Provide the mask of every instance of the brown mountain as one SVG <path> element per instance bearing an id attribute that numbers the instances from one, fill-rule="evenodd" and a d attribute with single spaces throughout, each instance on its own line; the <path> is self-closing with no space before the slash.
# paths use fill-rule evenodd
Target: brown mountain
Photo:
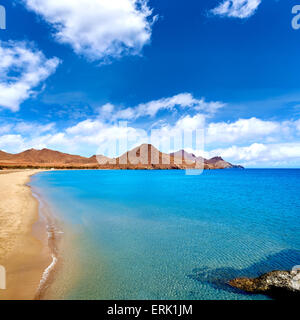
<path id="1" fill-rule="evenodd" d="M 186 152 L 185 150 L 181 150 L 173 153 L 170 153 L 170 157 L 171 156 L 175 158 L 184 159 L 193 161 L 197 161 L 197 157 L 194 154 Z"/>
<path id="2" fill-rule="evenodd" d="M 53 165 L 57 166 L 76 165 L 91 165 L 89 164 L 97 165 L 97 161 L 95 157 L 87 158 L 76 155 L 72 155 L 55 151 L 48 149 L 37 150 L 35 149 L 31 149 L 17 154 L 10 154 L 0 151 L 0 164 L 5 165 L 5 164 L 10 165 L 38 166 L 38 165 L 42 166 Z"/>
<path id="3" fill-rule="evenodd" d="M 117 158 L 113 159 L 100 155 L 95 155 L 89 158 L 60 152 L 48 149 L 44 149 L 40 150 L 32 149 L 16 154 L 12 154 L 0 151 L 0 167 L 4 168 L 11 167 L 33 167 L 56 168 L 62 168 L 111 169 L 193 169 L 197 168 L 212 169 L 216 169 L 233 168 L 237 167 L 225 161 L 221 158 L 215 158 L 201 162 L 197 157 L 182 150 L 176 153 L 168 154 L 161 152 L 151 144 L 144 144 L 129 151 Z"/>
<path id="4" fill-rule="evenodd" d="M 222 169 L 239 168 L 243 168 L 243 167 L 238 165 L 234 165 L 224 160 L 220 157 L 214 157 L 214 158 L 207 160 L 206 159 L 206 163 L 213 166 L 214 168 L 218 169 Z"/>
<path id="5" fill-rule="evenodd" d="M 180 161 L 172 155 L 160 152 L 157 148 L 150 144 L 143 144 L 127 152 L 119 157 L 115 159 L 115 165 L 121 168 L 136 169 L 182 169 L 195 166 L 195 162 L 187 160 Z"/>
<path id="6" fill-rule="evenodd" d="M 5 160 L 7 161 L 11 159 L 13 159 L 11 158 L 15 155 L 8 153 L 4 152 L 0 150 L 0 158 L 1 160 Z"/>
<path id="7" fill-rule="evenodd" d="M 209 169 L 220 169 L 239 168 L 244 168 L 241 166 L 234 165 L 224 160 L 220 157 L 216 157 L 209 159 L 208 160 L 200 156 L 196 157 L 193 153 L 189 153 L 184 150 L 180 150 L 180 151 L 173 153 L 169 154 L 175 157 L 176 158 L 187 159 L 200 163 L 204 163 L 205 167 L 209 166 Z"/>

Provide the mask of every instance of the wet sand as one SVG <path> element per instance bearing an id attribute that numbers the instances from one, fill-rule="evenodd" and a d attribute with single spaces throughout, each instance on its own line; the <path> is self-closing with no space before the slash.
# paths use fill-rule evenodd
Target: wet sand
<path id="1" fill-rule="evenodd" d="M 6 270 L 6 290 L 0 290 L 0 300 L 31 300 L 36 298 L 36 294 L 45 269 L 52 263 L 51 253 L 47 243 L 47 231 L 45 223 L 39 218 L 38 201 L 33 196 L 29 186 L 27 186 L 31 176 L 42 170 L 17 170 L 15 171 L 0 171 L 0 265 L 4 266 Z"/>

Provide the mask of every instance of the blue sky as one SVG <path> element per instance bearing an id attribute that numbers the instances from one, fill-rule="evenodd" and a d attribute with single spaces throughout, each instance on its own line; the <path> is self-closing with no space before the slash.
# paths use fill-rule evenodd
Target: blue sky
<path id="1" fill-rule="evenodd" d="M 298 1 L 276 0 L 154 0 L 63 0 L 59 1 L 43 0 L 0 0 L 0 4 L 6 8 L 7 28 L 0 31 L 0 149 L 9 152 L 19 152 L 29 148 L 48 148 L 90 156 L 97 152 L 117 137 L 129 136 L 130 146 L 149 141 L 150 130 L 154 128 L 157 135 L 153 142 L 164 151 L 170 151 L 163 142 L 182 130 L 204 129 L 204 150 L 192 150 L 207 157 L 221 155 L 228 160 L 251 167 L 300 167 L 300 89 L 299 78 L 300 30 L 294 30 L 291 25 L 293 7 Z M 117 125 L 119 121 L 128 121 L 126 129 Z"/>

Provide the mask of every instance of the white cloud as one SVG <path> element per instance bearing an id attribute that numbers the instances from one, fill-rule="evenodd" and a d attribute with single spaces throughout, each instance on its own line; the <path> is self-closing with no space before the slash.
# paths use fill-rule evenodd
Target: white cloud
<path id="1" fill-rule="evenodd" d="M 4 135 L 0 136 L 0 150 L 2 150 L 13 153 L 23 151 L 32 147 L 37 148 L 45 147 L 44 146 L 47 141 L 47 144 L 54 135 L 55 137 L 55 123 L 42 124 L 27 122 L 21 121 L 23 122 L 16 122 L 12 123 L 4 124 L 0 127 L 0 134 Z"/>
<path id="2" fill-rule="evenodd" d="M 231 17 L 236 18 L 240 18 L 242 19 L 247 18 L 253 15 L 257 9 L 261 2 L 261 0 L 222 0 L 222 2 L 215 8 L 211 10 L 213 14 L 221 16 Z"/>
<path id="3" fill-rule="evenodd" d="M 98 111 L 97 109 L 100 118 L 104 120 L 108 120 L 112 118 L 113 117 L 113 113 L 115 109 L 115 106 L 110 103 L 108 103 L 98 108 Z"/>
<path id="4" fill-rule="evenodd" d="M 131 148 L 137 145 L 148 141 L 147 132 L 144 130 L 132 127 L 114 124 L 105 123 L 100 120 L 91 120 L 89 119 L 84 121 L 80 122 L 74 126 L 66 129 L 65 133 L 66 133 L 65 137 L 66 141 L 75 142 L 76 146 L 84 147 L 82 146 L 92 149 L 94 154 L 104 153 L 105 150 L 114 150 L 116 145 L 116 140 L 124 141 L 128 142 L 128 148 Z M 105 155 L 112 156 L 118 155 L 109 153 L 110 154 L 105 153 Z M 123 149 L 120 153 L 127 151 L 127 148 L 123 148 Z M 69 142 L 65 143 L 69 145 Z"/>
<path id="5" fill-rule="evenodd" d="M 300 134 L 300 119 L 296 121 L 295 124 L 298 131 Z"/>
<path id="6" fill-rule="evenodd" d="M 241 119 L 231 123 L 219 122 L 205 124 L 207 117 L 201 113 L 193 115 L 187 115 L 180 118 L 172 125 L 161 121 L 151 128 L 153 132 L 151 137 L 149 131 L 132 126 L 118 125 L 98 118 L 94 119 L 87 119 L 62 130 L 58 131 L 54 124 L 37 125 L 33 123 L 3 124 L 0 128 L 0 149 L 10 152 L 18 152 L 31 148 L 50 148 L 65 152 L 89 156 L 100 153 L 110 156 L 114 156 L 143 143 L 152 143 L 164 152 L 176 151 L 182 148 L 182 135 L 184 131 L 184 148 L 188 151 L 209 158 L 215 156 L 221 156 L 226 160 L 236 164 L 241 164 L 245 166 L 264 167 L 289 166 L 300 167 L 300 141 L 299 120 L 292 121 L 268 121 L 255 118 Z M 190 134 L 195 130 L 200 131 L 198 145 L 194 146 L 194 137 Z M 119 150 L 115 149 L 117 139 L 124 142 Z M 104 110 L 110 111 L 112 107 L 106 106 Z M 202 131 L 204 131 L 204 141 L 202 141 Z"/>
<path id="7" fill-rule="evenodd" d="M 45 125 L 41 125 L 34 123 L 22 122 L 20 122 L 15 125 L 15 126 L 10 129 L 15 131 L 14 132 L 25 134 L 28 133 L 36 135 L 50 131 L 55 127 L 55 123 L 50 123 Z"/>
<path id="8" fill-rule="evenodd" d="M 23 151 L 25 146 L 23 137 L 20 135 L 12 134 L 8 134 L 6 135 L 0 136 L 0 150 L 7 152 L 12 152 L 10 153 Z"/>
<path id="9" fill-rule="evenodd" d="M 178 130 L 191 130 L 204 129 L 205 127 L 205 119 L 204 115 L 200 114 L 196 114 L 196 115 L 192 117 L 190 116 L 189 115 L 178 120 L 175 125 L 174 128 Z"/>
<path id="10" fill-rule="evenodd" d="M 27 99 L 34 95 L 36 93 L 32 90 L 40 85 L 45 80 L 55 71 L 59 63 L 59 59 L 57 58 L 47 59 L 42 52 L 29 47 L 29 45 L 23 42 L 6 42 L 0 41 L 0 72 L 1 76 L 0 83 L 0 107 L 6 108 L 14 111 L 18 111 L 21 104 Z"/>
<path id="11" fill-rule="evenodd" d="M 0 137 L 0 150 L 13 153 L 20 152 L 32 148 L 38 149 L 47 148 L 58 150 L 64 152 L 84 155 L 89 157 L 93 154 L 97 154 L 105 149 L 110 150 L 116 145 L 116 138 L 124 141 L 128 139 L 128 148 L 132 148 L 147 141 L 147 133 L 143 130 L 128 126 L 120 126 L 113 124 L 105 123 L 99 120 L 87 119 L 76 124 L 61 131 L 56 131 L 54 125 L 50 124 L 42 126 L 36 126 L 36 130 L 28 130 L 35 124 L 27 123 L 23 123 L 11 127 L 9 132 Z M 124 147 L 121 153 L 127 151 Z M 117 154 L 108 154 L 114 156 Z"/>
<path id="12" fill-rule="evenodd" d="M 266 166 L 279 166 L 293 164 L 293 163 L 299 166 L 300 160 L 300 142 L 289 142 L 291 143 L 267 144 L 263 144 L 255 143 L 248 146 L 239 147 L 237 146 L 232 146 L 228 148 L 222 148 L 213 150 L 207 153 L 210 157 L 221 155 L 225 159 L 235 163 L 239 163 L 248 166 L 257 166 L 261 165 Z"/>
<path id="13" fill-rule="evenodd" d="M 285 121 L 281 122 L 271 121 L 267 121 L 256 118 L 244 119 L 240 119 L 234 122 L 229 123 L 223 122 L 213 122 L 205 124 L 206 116 L 200 113 L 193 116 L 188 115 L 181 118 L 173 125 L 168 124 L 163 122 L 159 122 L 156 130 L 160 140 L 167 140 L 172 136 L 179 136 L 182 131 L 200 130 L 204 130 L 205 145 L 207 149 L 215 148 L 219 146 L 232 146 L 233 144 L 242 145 L 253 143 L 277 143 L 285 141 L 293 141 L 296 139 L 300 139 L 300 131 L 298 131 L 299 121 Z"/>
<path id="14" fill-rule="evenodd" d="M 148 6 L 147 0 L 71 0 L 67 1 L 51 0 L 23 0 L 28 9 L 32 10 L 43 17 L 47 22 L 51 24 L 55 31 L 54 35 L 57 41 L 61 43 L 69 44 L 77 54 L 83 55 L 92 60 L 102 60 L 111 57 L 119 58 L 125 54 L 139 54 L 144 46 L 150 41 L 152 30 L 151 31 L 152 24 L 156 17 L 152 18 L 152 11 Z"/>
<path id="15" fill-rule="evenodd" d="M 88 119 L 76 124 L 76 125 L 66 129 L 66 132 L 69 134 L 76 135 L 80 135 L 85 136 L 90 134 L 94 134 L 97 132 L 98 132 L 103 129 L 104 125 L 105 124 L 100 121 Z"/>
<path id="16" fill-rule="evenodd" d="M 265 121 L 257 118 L 241 119 L 231 123 L 222 122 L 205 124 L 205 116 L 201 114 L 197 114 L 194 116 L 186 116 L 181 118 L 173 125 L 159 123 L 159 127 L 154 134 L 152 142 L 158 146 L 161 145 L 165 152 L 170 151 L 170 137 L 176 137 L 180 140 L 183 130 L 185 133 L 185 150 L 206 158 L 210 158 L 216 156 L 221 156 L 228 161 L 237 164 L 241 164 L 247 166 L 281 166 L 288 165 L 300 166 L 300 141 L 300 131 L 298 131 L 299 120 L 278 122 L 274 121 Z M 198 136 L 197 146 L 195 146 L 189 134 L 193 130 L 200 130 L 200 136 Z M 202 144 L 201 129 L 204 129 L 204 144 Z M 181 149 L 178 145 L 173 150 Z M 216 146 L 222 146 L 217 149 Z"/>
<path id="17" fill-rule="evenodd" d="M 192 132 L 190 131 L 200 130 L 205 128 L 205 116 L 201 114 L 195 114 L 197 115 L 193 116 L 188 115 L 179 119 L 174 125 L 171 125 L 164 122 L 160 123 L 159 122 L 157 127 L 152 128 L 155 133 L 155 135 L 161 139 L 169 140 L 171 136 L 172 137 L 181 135 L 183 131 Z"/>
<path id="18" fill-rule="evenodd" d="M 215 143 L 220 143 L 225 144 L 237 142 L 242 143 L 251 141 L 255 141 L 263 139 L 281 139 L 285 136 L 288 136 L 295 125 L 295 123 L 291 122 L 285 122 L 265 121 L 254 117 L 249 119 L 240 119 L 235 122 L 229 123 L 222 122 L 214 123 L 210 123 L 207 128 L 206 135 L 206 139 L 208 144 Z"/>
<path id="19" fill-rule="evenodd" d="M 151 136 L 151 143 L 157 147 L 163 152 L 168 153 L 173 151 L 177 151 L 183 149 L 204 150 L 204 142 L 205 116 L 202 114 L 197 114 L 193 116 L 188 115 L 179 119 L 174 125 L 170 125 L 162 122 L 158 128 L 152 129 Z M 195 133 L 198 137 L 196 139 Z"/>
<path id="20" fill-rule="evenodd" d="M 225 104 L 218 101 L 206 102 L 204 98 L 198 99 L 194 98 L 190 93 L 182 93 L 172 97 L 159 99 L 160 100 L 154 100 L 146 103 L 140 104 L 136 107 L 124 109 L 119 111 L 114 114 L 114 119 L 128 119 L 133 120 L 142 117 L 154 117 L 159 111 L 164 110 L 172 111 L 177 106 L 181 108 L 191 108 L 195 111 L 203 111 L 204 113 L 211 114 L 215 113 L 217 110 L 225 106 Z"/>

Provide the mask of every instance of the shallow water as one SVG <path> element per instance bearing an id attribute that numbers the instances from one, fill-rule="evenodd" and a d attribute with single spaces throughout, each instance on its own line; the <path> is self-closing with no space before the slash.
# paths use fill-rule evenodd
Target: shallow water
<path id="1" fill-rule="evenodd" d="M 33 177 L 31 183 L 49 204 L 59 219 L 74 235 L 66 235 L 63 257 L 64 263 L 46 297 L 60 299 L 268 299 L 261 295 L 248 295 L 230 288 L 226 283 L 229 279 L 240 276 L 254 276 L 276 269 L 289 269 L 300 264 L 300 170 L 254 170 L 220 170 L 206 171 L 200 176 L 186 176 L 184 171 L 57 171 L 41 173 Z M 72 282 L 72 273 L 76 273 L 76 281 Z"/>

